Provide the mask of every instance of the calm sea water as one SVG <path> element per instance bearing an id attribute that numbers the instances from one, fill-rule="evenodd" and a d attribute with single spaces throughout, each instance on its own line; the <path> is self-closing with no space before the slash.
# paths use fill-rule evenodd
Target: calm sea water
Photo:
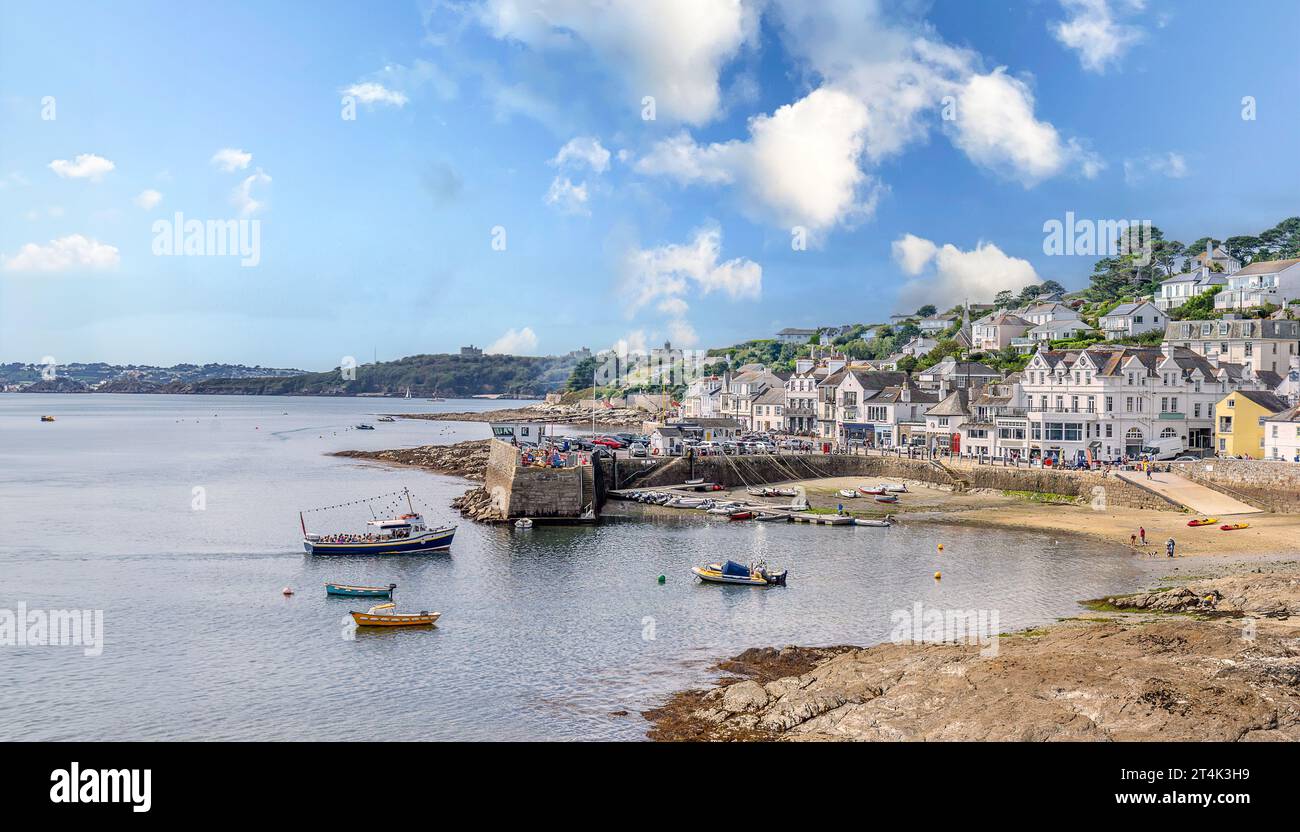
<path id="1" fill-rule="evenodd" d="M 675 690 L 709 680 L 708 664 L 754 645 L 875 643 L 888 637 L 891 611 L 921 603 L 938 607 L 998 609 L 1004 631 L 1078 612 L 1075 600 L 1138 587 L 1148 573 L 1128 555 L 1094 544 L 1030 534 L 915 524 L 889 530 L 727 522 L 689 512 L 663 520 L 612 516 L 597 527 L 539 527 L 527 532 L 462 523 L 450 553 L 370 559 L 313 558 L 301 552 L 298 510 L 409 488 L 425 502 L 432 522 L 454 518 L 447 504 L 467 483 L 411 469 L 396 470 L 325 455 L 341 448 L 380 449 L 485 437 L 486 424 L 409 421 L 350 430 L 383 408 L 404 412 L 501 407 L 503 402 L 236 397 L 0 394 L 0 609 L 103 609 L 106 647 L 98 658 L 73 647 L 0 647 L 0 739 L 638 739 L 647 727 L 637 713 Z M 397 585 L 399 607 L 442 611 L 436 630 L 357 633 L 345 639 L 345 612 L 364 603 L 325 597 L 326 581 Z M 721 557 L 764 559 L 791 572 L 787 589 L 696 585 L 688 567 Z M 370 512 L 358 507 L 309 517 L 311 531 L 360 529 Z"/>

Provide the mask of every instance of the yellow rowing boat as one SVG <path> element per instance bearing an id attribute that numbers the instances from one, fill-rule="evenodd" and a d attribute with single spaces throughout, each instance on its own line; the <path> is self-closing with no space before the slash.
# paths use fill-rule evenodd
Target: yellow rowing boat
<path id="1" fill-rule="evenodd" d="M 356 626 L 379 627 L 425 626 L 434 624 L 440 617 L 440 612 L 398 613 L 385 611 L 395 609 L 396 604 L 392 602 L 373 606 L 366 612 L 350 611 Z"/>

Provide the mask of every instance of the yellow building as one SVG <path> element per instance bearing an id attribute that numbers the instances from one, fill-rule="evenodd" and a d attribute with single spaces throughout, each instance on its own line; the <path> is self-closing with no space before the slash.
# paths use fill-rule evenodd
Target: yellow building
<path id="1" fill-rule="evenodd" d="M 1288 409 L 1289 404 L 1269 391 L 1237 390 L 1229 394 L 1215 404 L 1215 428 L 1216 448 L 1220 456 L 1246 456 L 1258 459 L 1264 457 L 1264 419 Z"/>

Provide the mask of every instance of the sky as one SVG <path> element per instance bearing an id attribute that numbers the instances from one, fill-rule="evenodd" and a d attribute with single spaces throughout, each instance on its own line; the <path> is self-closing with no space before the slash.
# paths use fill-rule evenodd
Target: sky
<path id="1" fill-rule="evenodd" d="M 1150 220 L 1174 240 L 1259 233 L 1300 207 L 1299 4 L 1186 0 L 899 0 L 645 0 L 433 0 L 379 3 L 64 3 L 48 0 L 0 5 L 0 361 L 227 362 L 327 370 L 347 356 L 382 360 L 476 344 L 498 353 L 560 354 L 579 347 L 722 346 L 796 327 L 879 322 L 893 312 L 990 300 L 997 290 L 1049 279 L 1081 289 L 1097 256 L 1046 254 L 1045 222 Z"/>

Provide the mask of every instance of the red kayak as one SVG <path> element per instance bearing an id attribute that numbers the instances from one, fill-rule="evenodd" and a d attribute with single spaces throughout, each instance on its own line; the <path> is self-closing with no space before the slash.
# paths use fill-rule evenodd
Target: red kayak
<path id="1" fill-rule="evenodd" d="M 1227 531 L 1238 530 L 1248 528 L 1249 524 L 1245 523 L 1238 523 L 1236 524 L 1226 524 L 1219 527 L 1221 531 Z"/>

